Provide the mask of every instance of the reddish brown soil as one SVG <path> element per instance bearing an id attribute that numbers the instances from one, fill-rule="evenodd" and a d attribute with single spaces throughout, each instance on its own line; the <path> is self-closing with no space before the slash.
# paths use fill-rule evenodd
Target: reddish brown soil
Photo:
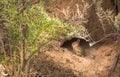
<path id="1" fill-rule="evenodd" d="M 107 42 L 102 42 L 95 45 L 94 46 L 87 49 L 86 48 L 87 54 L 87 56 L 85 57 L 80 57 L 71 52 L 73 51 L 65 48 L 61 48 L 58 46 L 56 46 L 50 50 L 42 53 L 38 56 L 33 59 L 31 63 L 30 62 L 32 68 L 35 73 L 36 71 L 36 76 L 34 77 L 118 77 L 118 68 L 117 71 L 113 71 L 113 68 L 116 60 L 116 56 L 118 52 L 117 52 L 116 48 L 115 41 L 110 40 L 105 41 Z"/>

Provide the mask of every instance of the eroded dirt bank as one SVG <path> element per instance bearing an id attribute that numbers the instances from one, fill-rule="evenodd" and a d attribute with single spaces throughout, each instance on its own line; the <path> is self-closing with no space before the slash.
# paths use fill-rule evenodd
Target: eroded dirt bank
<path id="1" fill-rule="evenodd" d="M 119 77 L 119 66 L 115 64 L 116 62 L 119 51 L 119 47 L 117 44 L 116 40 L 113 38 L 107 38 L 107 39 L 98 43 L 93 46 L 88 48 L 84 48 L 87 55 L 85 57 L 81 57 L 73 53 L 73 51 L 68 45 L 68 48 L 63 48 L 61 47 L 57 44 L 53 44 L 53 48 L 52 48 L 48 51 L 40 53 L 39 56 L 36 57 L 30 62 L 32 69 L 35 73 L 32 77 L 36 76 L 34 77 Z M 46 8 L 46 9 L 49 14 L 49 15 L 57 17 L 65 22 L 67 22 L 73 25 L 76 25 L 76 21 L 80 20 L 76 18 L 80 15 L 79 14 L 80 10 L 83 10 L 83 7 L 77 4 L 81 4 L 81 0 L 63 0 L 65 1 L 59 0 L 54 0 L 56 1 L 51 4 L 48 4 Z M 98 32 L 94 32 L 96 36 L 94 37 L 100 36 L 104 33 L 100 33 L 102 29 L 96 26 L 98 25 L 102 26 L 99 24 L 95 24 L 93 23 L 97 23 L 95 19 L 91 24 L 89 24 L 91 32 L 92 31 L 96 31 Z M 113 32 L 115 32 L 110 29 L 108 29 L 112 27 L 108 24 L 106 24 L 104 25 L 108 27 L 105 27 L 105 32 L 109 33 Z M 94 12 L 89 13 L 91 18 L 92 18 L 90 14 Z M 92 21 L 95 18 L 91 19 Z M 95 28 L 93 28 L 93 25 L 94 25 Z M 92 14 L 93 16 L 95 15 L 93 14 Z"/>
<path id="2" fill-rule="evenodd" d="M 48 51 L 41 53 L 38 57 L 34 57 L 37 59 L 31 61 L 31 65 L 36 72 L 37 72 L 37 76 L 35 77 L 111 77 L 118 77 L 118 69 L 115 73 L 115 71 L 112 71 L 116 60 L 117 52 L 117 48 L 115 43 L 116 42 L 110 39 L 105 42 L 103 42 L 99 43 L 92 47 L 86 50 L 88 54 L 86 57 L 81 57 L 74 54 L 72 50 L 69 50 L 65 48 L 60 48 L 59 46 Z M 109 42 L 110 41 L 112 42 Z"/>

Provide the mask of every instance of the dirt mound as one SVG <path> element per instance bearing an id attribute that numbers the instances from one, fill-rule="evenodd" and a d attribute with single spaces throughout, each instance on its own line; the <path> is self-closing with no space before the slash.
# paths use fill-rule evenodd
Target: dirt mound
<path id="1" fill-rule="evenodd" d="M 96 45 L 87 49 L 87 51 L 88 55 L 85 57 L 81 57 L 74 54 L 72 50 L 69 50 L 65 48 L 56 47 L 55 49 L 51 49 L 50 51 L 45 51 L 47 52 L 41 53 L 38 57 L 34 57 L 36 58 L 30 62 L 31 66 L 37 72 L 35 77 L 111 77 L 118 77 L 118 69 L 115 73 L 112 71 L 116 60 L 117 51 L 116 48 L 114 41 L 108 40 L 112 42 L 103 42 Z M 108 76 L 109 75 L 111 76 Z"/>

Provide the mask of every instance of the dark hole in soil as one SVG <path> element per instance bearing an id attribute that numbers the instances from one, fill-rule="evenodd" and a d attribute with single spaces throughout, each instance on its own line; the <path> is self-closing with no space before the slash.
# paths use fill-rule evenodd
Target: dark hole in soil
<path id="1" fill-rule="evenodd" d="M 84 39 L 73 37 L 75 38 L 68 39 L 70 40 L 65 40 L 61 46 L 61 47 L 71 49 L 72 47 L 72 43 L 78 40 L 80 40 L 79 44 L 81 45 L 79 46 L 88 47 L 89 47 L 89 42 L 88 42 Z"/>

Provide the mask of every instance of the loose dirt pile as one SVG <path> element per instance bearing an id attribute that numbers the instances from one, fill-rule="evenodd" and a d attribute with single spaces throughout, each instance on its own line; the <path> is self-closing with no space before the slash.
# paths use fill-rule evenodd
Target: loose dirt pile
<path id="1" fill-rule="evenodd" d="M 55 46 L 55 48 L 54 48 L 49 51 L 44 52 L 39 55 L 39 56 L 34 58 L 31 62 L 30 64 L 31 64 L 32 69 L 36 70 L 36 76 L 34 77 L 111 77 L 118 77 L 118 72 L 112 71 L 116 60 L 117 52 L 115 43 L 116 42 L 110 39 L 105 42 L 103 42 L 99 43 L 92 47 L 86 49 L 88 55 L 85 57 L 81 57 L 74 54 L 72 50 L 69 50 L 65 48 L 60 48 L 59 46 Z M 110 41 L 112 42 L 109 42 Z"/>

